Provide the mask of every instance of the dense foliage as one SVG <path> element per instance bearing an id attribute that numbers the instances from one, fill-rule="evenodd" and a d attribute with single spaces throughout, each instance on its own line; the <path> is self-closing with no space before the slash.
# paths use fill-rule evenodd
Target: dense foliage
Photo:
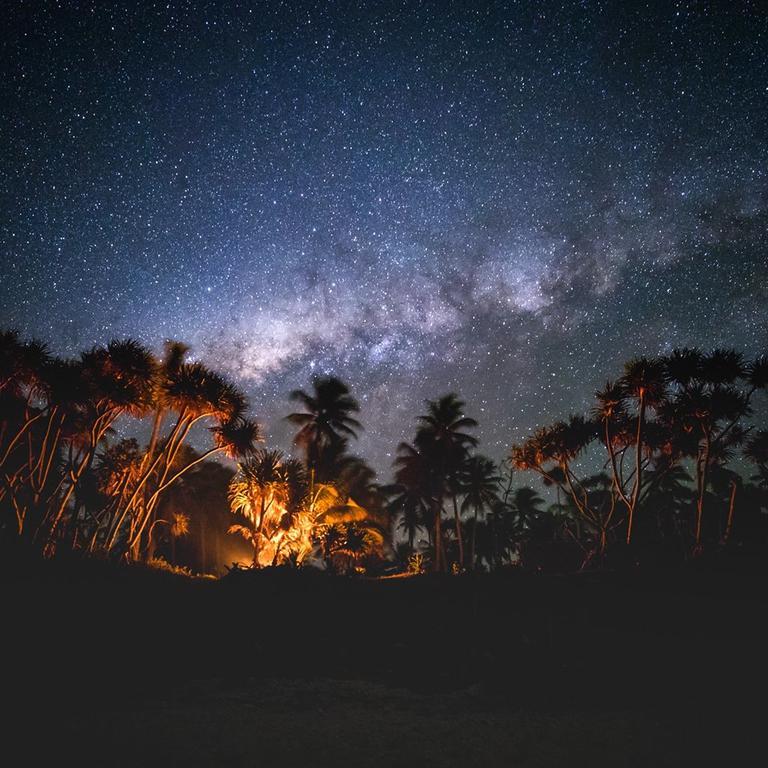
<path id="1" fill-rule="evenodd" d="M 745 361 L 733 350 L 679 350 L 664 358 L 635 360 L 597 392 L 594 410 L 536 430 L 500 464 L 477 452 L 476 421 L 465 413 L 465 403 L 452 393 L 426 403 L 411 442 L 399 445 L 391 484 L 380 485 L 370 467 L 349 449 L 361 429 L 358 404 L 344 383 L 332 377 L 314 379 L 310 391 L 296 390 L 289 396 L 301 408 L 285 417 L 294 427 L 298 459 L 260 446 L 260 426 L 247 415 L 247 399 L 235 385 L 199 362 L 189 362 L 184 344 L 168 342 L 162 359 L 134 340 L 113 341 L 70 360 L 57 359 L 41 344 L 0 332 L 0 533 L 4 540 L 26 539 L 49 557 L 63 548 L 98 556 L 186 568 L 191 572 L 220 572 L 233 562 L 254 567 L 316 565 L 338 573 L 492 570 L 510 566 L 564 570 L 603 566 L 614 557 L 634 562 L 650 554 L 679 560 L 728 547 L 758 551 L 766 545 L 768 494 L 768 432 L 753 424 L 753 411 L 768 385 L 768 360 Z M 523 471 L 538 474 L 544 486 L 537 490 L 517 482 Z"/>

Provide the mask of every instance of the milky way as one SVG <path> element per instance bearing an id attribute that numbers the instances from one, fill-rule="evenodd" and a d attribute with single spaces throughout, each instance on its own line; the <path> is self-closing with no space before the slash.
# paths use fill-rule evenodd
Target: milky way
<path id="1" fill-rule="evenodd" d="M 482 449 L 498 459 L 534 425 L 588 407 L 592 392 L 629 357 L 685 345 L 727 345 L 753 355 L 768 345 L 768 16 L 759 2 L 553 3 L 159 3 L 4 3 L 0 130 L 3 145 L 0 323 L 48 340 L 56 351 L 69 354 L 116 336 L 133 336 L 158 348 L 164 338 L 186 339 L 198 356 L 242 383 L 273 441 L 286 445 L 286 393 L 322 371 L 346 378 L 363 405 L 360 451 L 385 471 L 398 441 L 409 436 L 424 399 L 455 389 L 481 423 Z"/>

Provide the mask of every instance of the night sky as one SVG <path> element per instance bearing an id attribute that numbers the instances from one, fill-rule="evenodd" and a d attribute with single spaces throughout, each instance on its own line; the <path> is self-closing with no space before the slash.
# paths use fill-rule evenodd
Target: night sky
<path id="1" fill-rule="evenodd" d="M 681 345 L 733 346 L 751 356 L 768 347 L 768 11 L 762 2 L 733 2 L 281 3 L 37 3 L 10 0 L 1 8 L 0 323 L 41 338 L 66 355 L 114 337 L 134 336 L 159 350 L 165 337 L 186 340 L 196 355 L 243 384 L 273 443 L 288 445 L 281 417 L 291 409 L 285 394 L 322 371 L 347 379 L 363 406 L 360 451 L 386 472 L 398 441 L 410 436 L 424 399 L 457 390 L 481 425 L 482 450 L 499 459 L 534 426 L 589 407 L 593 391 L 635 353 L 659 354 Z"/>

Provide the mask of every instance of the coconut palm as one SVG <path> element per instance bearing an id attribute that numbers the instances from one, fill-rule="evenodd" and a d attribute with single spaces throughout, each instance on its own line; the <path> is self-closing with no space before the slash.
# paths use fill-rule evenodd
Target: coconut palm
<path id="1" fill-rule="evenodd" d="M 435 543 L 436 547 L 435 568 L 440 569 L 439 549 L 442 544 L 440 526 L 443 502 L 446 497 L 452 498 L 460 567 L 464 565 L 464 549 L 461 523 L 457 500 L 460 468 L 468 455 L 469 449 L 477 445 L 478 439 L 465 430 L 477 428 L 477 421 L 464 415 L 464 403 L 453 392 L 432 401 L 427 401 L 427 413 L 419 417 L 414 444 L 417 450 L 426 460 L 432 474 L 433 496 L 433 514 L 435 522 Z"/>
<path id="2" fill-rule="evenodd" d="M 461 467 L 459 480 L 461 490 L 464 496 L 461 508 L 462 512 L 473 511 L 471 544 L 470 551 L 470 568 L 474 571 L 476 563 L 476 537 L 478 518 L 499 499 L 499 485 L 501 478 L 495 463 L 490 459 L 481 455 L 476 455 L 468 458 Z"/>
<path id="3" fill-rule="evenodd" d="M 415 537 L 420 529 L 432 530 L 428 516 L 433 492 L 431 472 L 425 458 L 416 448 L 406 443 L 401 443 L 398 447 L 398 455 L 394 462 L 395 472 L 394 483 L 382 489 L 388 498 L 388 509 L 393 518 L 398 519 L 397 529 L 406 534 L 411 551 L 413 552 Z"/>
<path id="4" fill-rule="evenodd" d="M 662 466 L 647 473 L 646 492 L 641 501 L 642 513 L 655 517 L 657 529 L 663 537 L 673 537 L 680 536 L 685 520 L 686 509 L 690 507 L 693 495 L 690 485 L 691 477 L 682 464 L 675 464 L 669 467 Z"/>
<path id="5" fill-rule="evenodd" d="M 356 437 L 362 427 L 352 414 L 359 412 L 359 405 L 351 395 L 348 386 L 335 377 L 318 377 L 313 380 L 313 390 L 310 394 L 302 390 L 294 390 L 290 395 L 290 399 L 303 404 L 304 410 L 289 414 L 286 419 L 299 428 L 294 438 L 294 443 L 304 451 L 307 465 L 310 471 L 315 473 L 317 482 L 322 482 L 332 479 L 324 469 L 323 463 L 332 463 L 345 448 L 347 439 Z"/>

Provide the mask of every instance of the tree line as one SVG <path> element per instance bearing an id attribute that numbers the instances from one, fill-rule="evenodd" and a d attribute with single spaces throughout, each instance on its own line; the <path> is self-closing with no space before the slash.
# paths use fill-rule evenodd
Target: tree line
<path id="1" fill-rule="evenodd" d="M 332 572 L 377 574 L 488 570 L 510 567 L 571 569 L 604 566 L 614 558 L 662 553 L 680 560 L 729 547 L 756 551 L 765 547 L 768 500 L 768 432 L 752 424 L 753 409 L 768 385 L 768 361 L 763 357 L 747 362 L 734 350 L 678 350 L 663 358 L 642 358 L 627 362 L 621 375 L 596 392 L 594 409 L 538 429 L 499 463 L 478 452 L 477 424 L 458 395 L 448 394 L 425 403 L 424 413 L 417 417 L 413 439 L 398 446 L 391 483 L 379 483 L 373 470 L 351 448 L 361 429 L 358 404 L 345 384 L 332 376 L 315 378 L 310 389 L 292 391 L 295 457 L 263 446 L 260 425 L 249 415 L 246 396 L 233 382 L 190 357 L 184 343 L 167 342 L 162 357 L 133 340 L 115 340 L 66 360 L 51 354 L 44 344 L 5 330 L 0 337 L 0 538 L 25 541 L 47 557 L 66 549 L 102 557 L 210 572 L 212 555 L 219 568 L 237 550 L 239 561 L 253 567 L 318 565 Z M 146 441 L 120 436 L 130 420 L 145 423 Z M 518 477 L 540 477 L 540 491 L 519 483 Z"/>

